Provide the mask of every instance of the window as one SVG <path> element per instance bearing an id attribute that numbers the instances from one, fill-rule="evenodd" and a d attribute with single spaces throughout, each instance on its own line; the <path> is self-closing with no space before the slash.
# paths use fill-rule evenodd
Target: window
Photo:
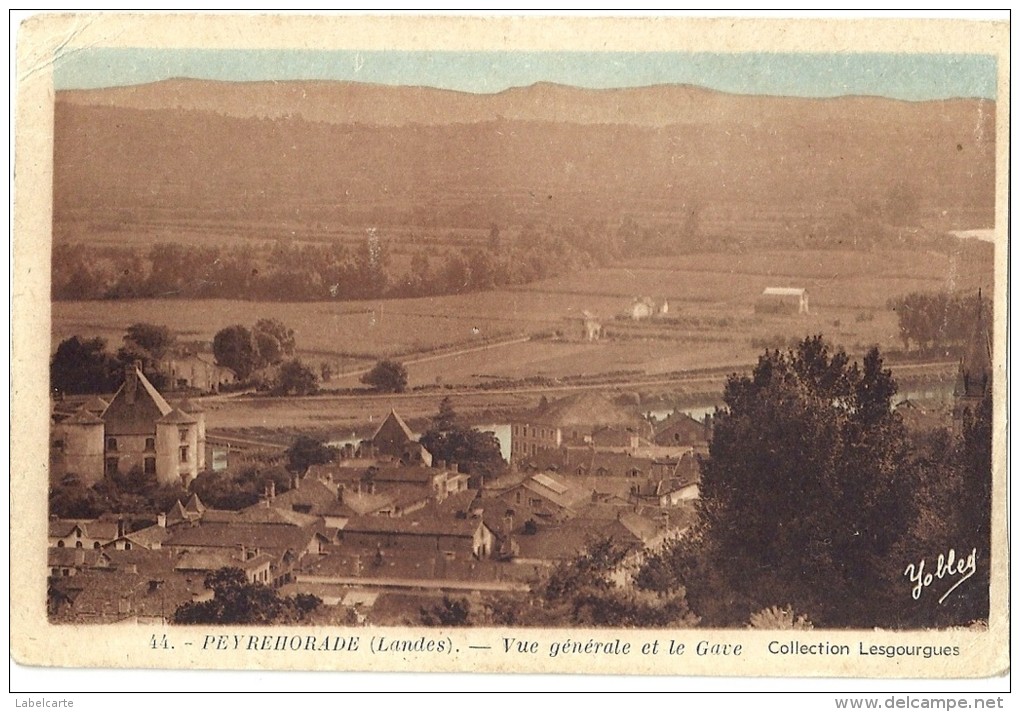
<path id="1" fill-rule="evenodd" d="M 75 547 L 75 548 L 79 549 L 83 548 L 83 544 L 81 541 L 77 541 Z"/>
<path id="2" fill-rule="evenodd" d="M 117 438 L 107 438 L 107 451 L 117 451 L 118 447 Z"/>
<path id="3" fill-rule="evenodd" d="M 179 437 L 181 442 L 187 442 L 189 433 L 189 429 L 183 428 L 179 430 Z"/>
<path id="4" fill-rule="evenodd" d="M 119 459 L 116 457 L 107 457 L 106 460 L 106 474 L 114 474 L 118 473 L 119 469 Z"/>
<path id="5" fill-rule="evenodd" d="M 93 549 L 95 549 L 97 550 L 101 548 L 100 542 L 96 541 L 93 545 Z"/>
<path id="6" fill-rule="evenodd" d="M 64 548 L 65 546 L 65 542 L 62 540 L 58 540 L 57 545 L 58 548 Z"/>
<path id="7" fill-rule="evenodd" d="M 185 463 L 189 461 L 189 448 L 186 446 L 182 446 L 180 449 L 180 462 Z"/>
<path id="8" fill-rule="evenodd" d="M 145 451 L 150 452 L 155 452 L 155 437 L 151 438 L 145 438 Z"/>
<path id="9" fill-rule="evenodd" d="M 145 457 L 143 461 L 143 472 L 146 474 L 155 474 L 156 470 L 156 461 L 155 457 Z"/>

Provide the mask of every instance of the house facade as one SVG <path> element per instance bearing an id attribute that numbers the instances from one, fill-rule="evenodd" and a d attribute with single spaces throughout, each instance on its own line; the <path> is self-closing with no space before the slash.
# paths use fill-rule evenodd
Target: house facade
<path id="1" fill-rule="evenodd" d="M 161 484 L 189 484 L 204 467 L 205 451 L 205 415 L 197 406 L 185 403 L 181 405 L 194 412 L 171 406 L 143 374 L 139 362 L 126 368 L 124 382 L 105 409 L 98 413 L 86 407 L 54 426 L 54 440 L 57 453 L 56 463 L 64 472 L 76 474 L 88 485 L 97 482 L 107 475 L 137 471 L 154 476 Z"/>

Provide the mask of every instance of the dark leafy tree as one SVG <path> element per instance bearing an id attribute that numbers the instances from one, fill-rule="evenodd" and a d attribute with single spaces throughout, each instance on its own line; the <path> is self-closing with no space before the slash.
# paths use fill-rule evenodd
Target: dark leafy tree
<path id="1" fill-rule="evenodd" d="M 69 474 L 64 477 L 58 485 L 51 487 L 49 495 L 49 514 L 59 518 L 74 519 L 92 519 L 107 511 L 102 496 L 84 484 L 77 475 Z"/>
<path id="2" fill-rule="evenodd" d="M 379 362 L 367 373 L 362 376 L 361 381 L 380 392 L 387 392 L 400 393 L 406 390 L 408 378 L 406 369 L 401 363 L 390 360 L 384 360 Z"/>
<path id="3" fill-rule="evenodd" d="M 447 431 L 456 427 L 457 419 L 457 415 L 455 411 L 450 397 L 446 396 L 441 400 L 438 413 L 433 422 L 434 429 L 440 431 Z"/>
<path id="4" fill-rule="evenodd" d="M 162 360 L 170 354 L 175 344 L 175 337 L 167 326 L 147 323 L 135 323 L 128 327 L 124 338 L 125 344 L 132 344 L 145 351 L 153 361 Z"/>
<path id="5" fill-rule="evenodd" d="M 444 596 L 441 602 L 429 607 L 420 607 L 420 620 L 422 625 L 433 627 L 459 627 L 471 625 L 471 603 L 465 598 L 452 598 L 448 596 Z"/>
<path id="6" fill-rule="evenodd" d="M 690 611 L 682 588 L 661 594 L 620 588 L 615 581 L 630 551 L 609 537 L 602 537 L 591 541 L 575 558 L 557 564 L 544 581 L 539 582 L 533 587 L 537 597 L 530 607 L 516 612 L 520 625 L 543 625 L 618 627 L 661 627 L 682 628 L 695 626 L 699 619 Z M 506 617 L 505 601 L 499 614 Z"/>
<path id="7" fill-rule="evenodd" d="M 252 332 L 259 353 L 259 366 L 275 365 L 294 355 L 296 347 L 296 343 L 294 331 L 278 320 L 265 318 L 257 320 Z"/>
<path id="8" fill-rule="evenodd" d="M 905 599 L 903 613 L 908 622 L 923 627 L 967 625 L 975 621 L 987 621 L 989 609 L 989 585 L 992 566 L 997 565 L 991 560 L 992 483 L 992 409 L 990 395 L 979 403 L 974 412 L 966 409 L 956 431 L 940 430 L 914 436 L 918 485 L 915 497 L 918 511 L 909 535 L 898 549 L 895 559 L 912 564 L 916 575 L 921 561 L 925 561 L 925 573 L 933 573 L 939 553 L 945 557 L 953 550 L 954 559 L 965 561 L 974 554 L 975 571 L 970 578 L 947 595 L 949 587 L 958 577 L 935 582 L 931 588 Z M 913 586 L 904 578 L 904 587 Z"/>
<path id="9" fill-rule="evenodd" d="M 242 325 L 233 325 L 220 330 L 213 338 L 213 350 L 217 363 L 234 371 L 240 380 L 247 380 L 259 365 L 259 356 L 255 340 L 250 330 Z"/>
<path id="10" fill-rule="evenodd" d="M 338 455 L 337 448 L 326 446 L 321 440 L 307 436 L 298 436 L 286 452 L 287 462 L 287 469 L 293 472 L 304 473 L 311 464 L 324 464 L 335 461 Z"/>
<path id="11" fill-rule="evenodd" d="M 116 390 L 121 380 L 121 371 L 119 363 L 106 350 L 106 341 L 99 337 L 84 339 L 78 336 L 72 336 L 59 344 L 51 363 L 51 387 L 55 392 L 73 394 L 98 393 L 108 393 Z"/>
<path id="12" fill-rule="evenodd" d="M 742 625 L 754 612 L 773 605 L 791 605 L 822 625 L 845 627 L 895 624 L 903 590 L 899 562 L 891 562 L 890 554 L 903 537 L 913 517 L 914 474 L 908 458 L 905 430 L 890 406 L 895 386 L 876 349 L 870 350 L 860 367 L 841 352 L 831 353 L 821 337 L 811 337 L 788 353 L 766 352 L 750 376 L 731 376 L 724 391 L 725 407 L 717 411 L 709 457 L 703 462 L 698 525 L 685 537 L 651 559 L 639 576 L 639 584 L 661 591 L 684 585 L 692 607 L 712 625 Z"/>
<path id="13" fill-rule="evenodd" d="M 430 430 L 423 434 L 419 441 L 435 458 L 457 463 L 461 472 L 486 478 L 496 477 L 506 472 L 507 464 L 502 455 L 499 441 L 492 432 L 482 432 L 476 429 L 462 426 L 456 426 L 451 429 L 443 431 L 437 430 Z"/>
<path id="14" fill-rule="evenodd" d="M 273 393 L 277 395 L 291 395 L 302 396 L 315 393 L 318 389 L 318 376 L 312 368 L 299 360 L 296 359 L 282 363 L 273 385 Z"/>
<path id="15" fill-rule="evenodd" d="M 890 300 L 889 307 L 897 314 L 900 337 L 906 350 L 912 345 L 921 350 L 959 346 L 972 337 L 974 315 L 978 309 L 978 299 L 982 301 L 982 311 L 990 315 L 992 307 L 990 300 L 977 294 L 964 294 L 944 292 L 933 292 L 929 293 L 915 292 Z"/>
<path id="16" fill-rule="evenodd" d="M 272 588 L 260 583 L 250 583 L 240 568 L 223 568 L 206 575 L 205 586 L 213 590 L 214 596 L 211 601 L 183 603 L 175 612 L 173 620 L 175 624 L 199 625 L 204 624 L 275 624 L 300 622 L 305 619 L 321 605 L 321 599 L 305 594 L 298 598 L 281 596 Z"/>
<path id="17" fill-rule="evenodd" d="M 226 473 L 208 471 L 199 474 L 197 478 L 191 483 L 191 491 L 196 494 L 207 506 L 218 509 L 233 510 L 239 510 L 257 503 L 260 499 L 262 492 L 250 483 L 246 484 L 238 482 L 236 478 Z"/>

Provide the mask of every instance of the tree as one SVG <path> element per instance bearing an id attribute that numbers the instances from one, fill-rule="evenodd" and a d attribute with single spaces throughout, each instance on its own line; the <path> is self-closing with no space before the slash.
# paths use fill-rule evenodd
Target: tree
<path id="1" fill-rule="evenodd" d="M 258 351 L 252 332 L 242 325 L 233 325 L 220 330 L 213 338 L 213 350 L 217 363 L 233 370 L 241 381 L 247 380 L 259 365 Z"/>
<path id="2" fill-rule="evenodd" d="M 937 555 L 947 556 L 951 548 L 957 560 L 965 560 L 971 553 L 975 555 L 975 570 L 970 579 L 941 601 L 950 584 L 946 581 L 937 583 L 916 598 L 905 599 L 903 615 L 912 624 L 925 627 L 967 625 L 975 621 L 988 619 L 991 568 L 992 474 L 992 401 L 990 393 L 975 408 L 973 413 L 966 409 L 955 434 L 943 428 L 913 438 L 918 485 L 915 497 L 918 512 L 908 536 L 895 554 L 896 559 L 918 566 L 923 556 L 929 573 Z"/>
<path id="3" fill-rule="evenodd" d="M 421 606 L 420 611 L 420 620 L 423 625 L 433 627 L 437 626 L 446 627 L 461 627 L 470 625 L 471 609 L 470 602 L 465 598 L 455 599 L 445 595 L 441 602 L 429 607 Z"/>
<path id="4" fill-rule="evenodd" d="M 457 463 L 462 472 L 487 478 L 501 475 L 507 469 L 507 463 L 503 458 L 499 440 L 490 432 L 484 432 L 457 423 L 457 416 L 450 398 L 445 396 L 440 403 L 438 413 L 432 420 L 432 427 L 421 436 L 420 442 L 435 458 Z"/>
<path id="5" fill-rule="evenodd" d="M 286 452 L 287 460 L 287 469 L 293 472 L 305 473 L 310 465 L 317 464 L 324 464 L 335 461 L 338 455 L 338 449 L 326 446 L 322 441 L 311 437 L 303 436 L 298 436 Z"/>
<path id="6" fill-rule="evenodd" d="M 178 607 L 172 620 L 176 624 L 275 624 L 301 622 L 321 605 L 321 599 L 305 594 L 298 597 L 282 597 L 272 588 L 260 583 L 250 583 L 241 569 L 228 566 L 208 574 L 205 579 L 205 586 L 213 590 L 213 600 L 200 602 L 187 602 Z"/>
<path id="7" fill-rule="evenodd" d="M 492 433 L 462 426 L 456 426 L 446 431 L 431 429 L 421 436 L 420 442 L 435 458 L 457 463 L 460 467 L 462 472 L 487 478 L 500 476 L 507 469 L 507 462 L 503 459 L 499 439 Z"/>
<path id="8" fill-rule="evenodd" d="M 49 514 L 59 518 L 78 519 L 91 519 L 97 517 L 105 511 L 101 497 L 94 491 L 83 483 L 77 475 L 69 474 L 64 476 L 59 484 L 51 488 L 49 494 Z"/>
<path id="9" fill-rule="evenodd" d="M 574 558 L 557 564 L 545 580 L 535 586 L 539 604 L 539 612 L 530 612 L 531 623 L 545 626 L 552 625 L 615 627 L 659 627 L 682 628 L 695 626 L 698 620 L 689 608 L 682 588 L 661 594 L 623 589 L 613 581 L 630 552 L 610 537 L 602 537 L 589 542 L 584 550 Z"/>
<path id="10" fill-rule="evenodd" d="M 281 322 L 274 319 L 262 318 L 257 321 L 252 331 L 259 356 L 259 366 L 280 364 L 285 358 L 294 356 L 296 343 L 294 331 Z"/>
<path id="11" fill-rule="evenodd" d="M 106 393 L 114 391 L 119 385 L 121 378 L 120 364 L 106 351 L 106 341 L 99 337 L 84 339 L 78 336 L 72 336 L 59 344 L 51 362 L 51 386 L 54 391 L 69 394 Z"/>
<path id="12" fill-rule="evenodd" d="M 157 362 L 165 358 L 172 351 L 176 339 L 167 326 L 147 323 L 136 323 L 129 326 L 124 337 L 125 344 L 131 344 L 146 352 L 152 361 Z"/>
<path id="13" fill-rule="evenodd" d="M 890 402 L 897 389 L 876 348 L 870 350 L 860 367 L 841 351 L 832 354 L 820 336 L 808 338 L 788 353 L 765 352 L 750 377 L 731 375 L 724 390 L 724 407 L 716 412 L 708 459 L 703 461 L 697 527 L 649 561 L 638 580 L 644 586 L 661 590 L 683 584 L 693 607 L 711 625 L 740 625 L 761 608 L 790 605 L 820 624 L 839 627 L 884 625 L 894 623 L 902 596 L 902 568 L 890 555 L 911 523 L 914 476 L 907 454 L 905 431 Z"/>
<path id="14" fill-rule="evenodd" d="M 447 431 L 453 429 L 456 425 L 457 415 L 453 407 L 451 398 L 448 395 L 441 400 L 437 416 L 433 421 L 433 426 L 435 430 L 442 431 Z"/>
<path id="15" fill-rule="evenodd" d="M 362 376 L 361 382 L 371 386 L 377 391 L 398 393 L 406 391 L 408 378 L 406 368 L 399 362 L 388 360 L 378 362 L 370 371 Z"/>
<path id="16" fill-rule="evenodd" d="M 312 368 L 299 360 L 295 359 L 282 364 L 274 381 L 273 392 L 277 395 L 294 395 L 301 396 L 315 393 L 318 389 L 318 376 Z"/>

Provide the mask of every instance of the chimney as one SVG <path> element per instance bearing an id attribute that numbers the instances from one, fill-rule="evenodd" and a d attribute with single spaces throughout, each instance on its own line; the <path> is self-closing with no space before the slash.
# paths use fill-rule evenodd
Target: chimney
<path id="1" fill-rule="evenodd" d="M 507 533 L 513 533 L 514 519 L 515 513 L 513 509 L 506 509 L 504 516 L 504 523 Z"/>
<path id="2" fill-rule="evenodd" d="M 441 459 L 435 461 L 435 468 L 438 469 L 446 469 L 447 464 L 445 460 Z"/>
<path id="3" fill-rule="evenodd" d="M 337 491 L 337 500 L 340 504 L 344 503 L 345 484 L 340 484 Z"/>
<path id="4" fill-rule="evenodd" d="M 137 375 L 140 370 L 140 362 L 136 361 L 131 365 L 125 366 L 125 380 L 123 390 L 127 403 L 134 403 L 135 396 L 137 391 L 138 383 L 138 377 Z"/>
<path id="5" fill-rule="evenodd" d="M 265 485 L 264 495 L 267 503 L 275 499 L 275 480 L 268 480 Z"/>
<path id="6" fill-rule="evenodd" d="M 459 472 L 459 468 L 458 463 L 457 463 L 453 461 L 449 461 L 448 464 L 448 469 L 454 473 L 458 473 Z"/>
<path id="7" fill-rule="evenodd" d="M 127 531 L 126 530 L 126 522 L 122 519 L 117 519 L 117 537 L 120 538 L 126 535 Z"/>
<path id="8" fill-rule="evenodd" d="M 166 513 L 158 513 L 157 516 L 157 526 L 161 528 L 166 528 Z"/>
<path id="9" fill-rule="evenodd" d="M 292 489 L 296 490 L 300 489 L 300 484 L 301 480 L 300 476 L 294 476 L 292 480 Z"/>

